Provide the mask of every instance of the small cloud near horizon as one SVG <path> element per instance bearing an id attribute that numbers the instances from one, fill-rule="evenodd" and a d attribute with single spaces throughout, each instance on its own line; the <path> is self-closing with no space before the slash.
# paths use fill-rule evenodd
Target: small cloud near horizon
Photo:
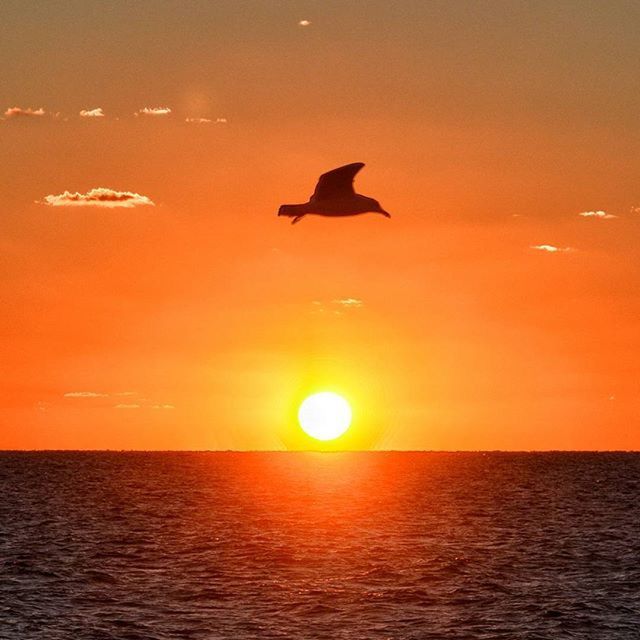
<path id="1" fill-rule="evenodd" d="M 298 22 L 298 24 L 299 26 L 306 27 L 311 25 L 311 21 L 310 21 L 306 19 L 303 19 Z"/>
<path id="2" fill-rule="evenodd" d="M 85 193 L 74 192 L 66 191 L 61 194 L 55 195 L 51 194 L 46 196 L 40 201 L 35 202 L 54 207 L 69 207 L 88 206 L 108 208 L 131 208 L 139 206 L 155 206 L 154 202 L 146 196 L 134 192 L 122 191 L 118 191 L 108 188 L 101 187 L 92 189 Z"/>
<path id="3" fill-rule="evenodd" d="M 99 392 L 87 391 L 74 391 L 72 392 L 68 392 L 64 394 L 64 397 L 69 398 L 106 398 L 109 394 Z"/>
<path id="4" fill-rule="evenodd" d="M 135 116 L 162 116 L 169 115 L 172 111 L 172 109 L 168 107 L 146 107 L 141 109 L 134 113 Z"/>
<path id="5" fill-rule="evenodd" d="M 188 123 L 203 124 L 207 124 L 211 123 L 216 124 L 225 124 L 228 122 L 227 118 L 219 117 L 214 120 L 207 118 L 199 118 L 187 117 L 184 121 Z"/>
<path id="6" fill-rule="evenodd" d="M 16 107 L 11 107 L 4 112 L 4 116 L 8 118 L 21 117 L 40 117 L 45 115 L 45 110 L 41 107 L 37 109 Z"/>
<path id="7" fill-rule="evenodd" d="M 545 244 L 539 245 L 534 245 L 530 247 L 531 249 L 544 252 L 551 253 L 568 252 L 575 251 L 570 247 L 557 247 L 553 245 Z"/>
<path id="8" fill-rule="evenodd" d="M 98 107 L 93 109 L 87 110 L 82 109 L 79 113 L 80 117 L 87 118 L 98 118 L 105 117 L 105 115 L 102 108 Z"/>
<path id="9" fill-rule="evenodd" d="M 141 409 L 164 410 L 174 410 L 175 406 L 171 404 L 166 403 L 156 404 L 142 404 L 149 401 L 144 400 L 134 403 L 119 403 L 113 406 L 116 409 Z"/>
<path id="10" fill-rule="evenodd" d="M 122 398 L 123 400 L 112 405 L 112 408 L 121 410 L 134 409 L 152 410 L 163 411 L 175 409 L 175 405 L 165 402 L 160 402 L 148 398 L 140 397 L 138 392 L 134 391 L 124 391 L 111 393 L 107 393 L 94 391 L 71 391 L 63 394 L 64 398 L 79 399 L 89 399 Z M 124 398 L 131 398 L 125 401 Z"/>
<path id="11" fill-rule="evenodd" d="M 328 302 L 324 302 L 320 300 L 315 300 L 311 302 L 314 307 L 313 311 L 317 313 L 331 313 L 335 315 L 343 315 L 347 310 L 361 308 L 364 306 L 364 302 L 360 299 L 348 297 L 347 298 L 333 299 Z"/>
<path id="12" fill-rule="evenodd" d="M 602 210 L 595 210 L 593 211 L 585 211 L 578 214 L 582 217 L 588 218 L 605 219 L 610 219 L 617 218 L 617 215 L 609 214 Z"/>
<path id="13" fill-rule="evenodd" d="M 214 120 L 209 118 L 201 118 L 187 117 L 184 122 L 190 123 L 205 124 L 209 123 L 220 124 L 226 124 L 229 120 L 225 117 L 218 117 Z"/>

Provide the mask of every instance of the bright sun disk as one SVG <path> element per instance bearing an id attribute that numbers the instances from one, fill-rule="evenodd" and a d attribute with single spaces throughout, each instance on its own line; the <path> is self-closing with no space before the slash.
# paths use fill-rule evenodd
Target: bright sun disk
<path id="1" fill-rule="evenodd" d="M 352 415 L 349 403 L 341 396 L 332 392 L 319 392 L 307 397 L 300 406 L 298 413 L 298 420 L 305 433 L 314 438 L 323 441 L 332 440 L 343 434 L 350 426 Z"/>

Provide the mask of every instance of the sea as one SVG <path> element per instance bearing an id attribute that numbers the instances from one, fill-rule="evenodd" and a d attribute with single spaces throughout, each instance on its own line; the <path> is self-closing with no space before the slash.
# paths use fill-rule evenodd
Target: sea
<path id="1" fill-rule="evenodd" d="M 328 639 L 528 639 L 640 639 L 640 453 L 424 453 L 420 452 L 268 453 L 0 452 L 0 639 L 9 640 Z"/>

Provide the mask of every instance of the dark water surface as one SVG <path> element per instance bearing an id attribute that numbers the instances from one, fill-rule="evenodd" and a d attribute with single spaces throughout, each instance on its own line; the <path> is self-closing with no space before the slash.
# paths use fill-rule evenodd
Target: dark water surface
<path id="1" fill-rule="evenodd" d="M 21 640 L 283 638 L 341 639 L 551 638 L 640 639 L 640 454 L 233 453 L 0 453 L 0 638 Z"/>

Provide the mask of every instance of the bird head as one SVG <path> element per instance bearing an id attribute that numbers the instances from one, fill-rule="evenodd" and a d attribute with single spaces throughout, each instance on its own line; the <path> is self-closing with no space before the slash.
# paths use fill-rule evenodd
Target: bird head
<path id="1" fill-rule="evenodd" d="M 382 207 L 378 201 L 372 198 L 370 198 L 370 204 L 371 208 L 370 211 L 383 214 L 386 217 L 391 217 L 389 213 L 385 210 Z"/>

